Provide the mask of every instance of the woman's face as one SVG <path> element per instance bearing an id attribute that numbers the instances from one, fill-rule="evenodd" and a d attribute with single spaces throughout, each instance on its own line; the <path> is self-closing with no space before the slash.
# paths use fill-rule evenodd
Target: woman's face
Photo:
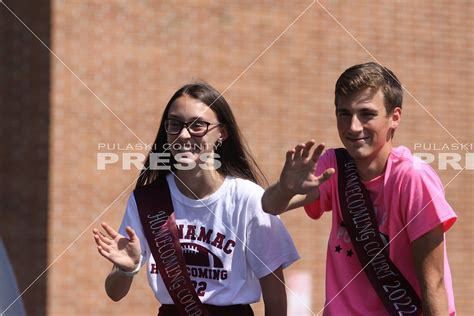
<path id="1" fill-rule="evenodd" d="M 185 165 L 188 167 L 202 164 L 212 158 L 212 155 L 215 151 L 216 144 L 223 140 L 225 131 L 219 124 L 216 114 L 209 106 L 194 98 L 185 95 L 176 99 L 170 107 L 167 118 L 167 139 L 170 152 L 175 158 L 176 162 Z"/>

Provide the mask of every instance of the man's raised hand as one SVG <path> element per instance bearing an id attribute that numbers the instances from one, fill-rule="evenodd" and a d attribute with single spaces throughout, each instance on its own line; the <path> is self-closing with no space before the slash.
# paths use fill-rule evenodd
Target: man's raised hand
<path id="1" fill-rule="evenodd" d="M 298 194 L 306 194 L 315 189 L 329 178 L 335 171 L 332 167 L 324 171 L 320 176 L 316 176 L 315 173 L 317 163 L 324 149 L 324 144 L 319 144 L 311 154 L 311 150 L 315 143 L 313 139 L 304 144 L 300 144 L 286 152 L 286 160 L 280 178 L 279 186 L 282 191 L 293 195 Z"/>

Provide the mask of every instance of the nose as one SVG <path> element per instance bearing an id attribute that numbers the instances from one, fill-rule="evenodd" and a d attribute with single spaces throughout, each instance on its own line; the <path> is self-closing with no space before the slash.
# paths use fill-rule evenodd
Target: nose
<path id="1" fill-rule="evenodd" d="M 362 131 L 362 124 L 357 115 L 353 115 L 351 119 L 350 130 L 352 132 L 358 132 Z"/>
<path id="2" fill-rule="evenodd" d="M 187 139 L 191 138 L 191 134 L 190 134 L 186 125 L 183 125 L 183 126 L 179 134 L 178 133 L 178 138 L 181 139 Z"/>

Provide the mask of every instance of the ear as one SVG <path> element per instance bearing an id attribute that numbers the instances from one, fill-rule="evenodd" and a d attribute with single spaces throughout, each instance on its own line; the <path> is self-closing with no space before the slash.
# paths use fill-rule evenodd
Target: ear
<path id="1" fill-rule="evenodd" d="M 228 132 L 226 127 L 225 125 L 220 128 L 220 140 L 223 141 L 228 138 Z"/>
<path id="2" fill-rule="evenodd" d="M 394 130 L 399 126 L 401 119 L 401 109 L 400 107 L 396 107 L 391 115 L 391 125 L 390 127 Z"/>

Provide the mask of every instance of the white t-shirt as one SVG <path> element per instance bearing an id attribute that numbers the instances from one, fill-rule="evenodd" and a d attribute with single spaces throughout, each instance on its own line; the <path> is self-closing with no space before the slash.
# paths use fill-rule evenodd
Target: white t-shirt
<path id="1" fill-rule="evenodd" d="M 191 199 L 183 195 L 176 186 L 174 176 L 170 174 L 167 179 L 172 198 L 181 245 L 190 276 L 197 293 L 203 303 L 217 305 L 250 304 L 260 300 L 261 291 L 258 279 L 264 277 L 281 266 L 285 268 L 300 258 L 291 238 L 279 217 L 264 213 L 261 207 L 261 198 L 264 190 L 253 182 L 233 177 L 227 177 L 219 189 L 210 196 L 200 200 Z M 119 232 L 126 236 L 125 227 L 130 226 L 134 229 L 141 243 L 142 255 L 147 261 L 148 281 L 157 299 L 163 304 L 174 304 L 156 267 L 155 260 L 151 255 L 140 221 L 133 192 L 129 198 L 128 205 Z"/>

